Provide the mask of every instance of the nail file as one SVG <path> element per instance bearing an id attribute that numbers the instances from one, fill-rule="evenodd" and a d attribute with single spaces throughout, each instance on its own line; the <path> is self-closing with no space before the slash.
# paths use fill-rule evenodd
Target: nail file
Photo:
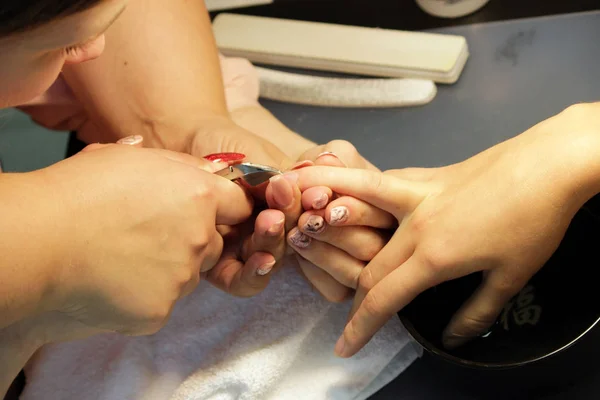
<path id="1" fill-rule="evenodd" d="M 236 8 L 240 8 L 253 6 L 269 4 L 273 3 L 273 0 L 205 0 L 206 7 L 209 12 L 216 11 L 231 9 Z"/>
<path id="2" fill-rule="evenodd" d="M 227 13 L 221 13 L 213 20 L 213 29 L 219 50 L 226 56 L 236 56 L 246 58 L 255 63 L 339 72 L 362 75 L 401 78 L 427 79 L 442 83 L 454 83 L 459 78 L 469 54 L 466 39 L 461 36 L 445 34 L 401 31 L 264 17 L 250 16 Z"/>
<path id="3" fill-rule="evenodd" d="M 260 97 L 267 99 L 290 103 L 318 106 L 337 107 L 373 108 L 414 106 L 426 104 L 434 98 L 437 92 L 436 85 L 431 80 L 383 78 L 365 79 L 319 77 L 279 71 L 266 68 L 257 67 L 260 79 Z"/>

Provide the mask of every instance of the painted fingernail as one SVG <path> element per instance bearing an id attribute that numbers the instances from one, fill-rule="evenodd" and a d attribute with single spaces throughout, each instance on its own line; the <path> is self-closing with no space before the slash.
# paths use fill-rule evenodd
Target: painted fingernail
<path id="1" fill-rule="evenodd" d="M 334 353 L 339 357 L 344 357 L 345 343 L 344 337 L 342 336 L 341 336 L 336 343 L 334 350 Z"/>
<path id="2" fill-rule="evenodd" d="M 321 233 L 325 228 L 326 227 L 324 219 L 320 216 L 318 215 L 311 215 L 306 222 L 303 227 L 304 231 L 316 234 Z"/>
<path id="3" fill-rule="evenodd" d="M 272 236 L 276 236 L 280 234 L 282 232 L 285 221 L 285 219 L 281 219 L 281 220 L 275 223 L 267 230 L 267 234 L 271 235 Z"/>
<path id="4" fill-rule="evenodd" d="M 276 206 L 281 209 L 285 209 L 291 206 L 294 200 L 293 189 L 288 180 L 282 177 L 282 175 L 277 175 L 270 178 L 270 180 L 272 187 L 273 200 Z"/>
<path id="5" fill-rule="evenodd" d="M 304 234 L 299 230 L 295 227 L 293 233 L 289 236 L 289 240 L 295 247 L 302 248 L 306 248 L 310 245 L 311 241 L 310 237 Z"/>
<path id="6" fill-rule="evenodd" d="M 136 145 L 143 142 L 143 136 L 139 135 L 132 135 L 120 139 L 116 142 L 119 144 L 128 145 Z"/>
<path id="7" fill-rule="evenodd" d="M 310 166 L 314 166 L 315 165 L 314 162 L 313 162 L 309 160 L 306 160 L 295 163 L 290 169 L 291 170 L 296 170 Z"/>
<path id="8" fill-rule="evenodd" d="M 329 197 L 326 193 L 322 193 L 319 197 L 320 198 L 315 199 L 312 204 L 313 209 L 318 210 L 323 209 L 327 205 L 329 201 Z"/>
<path id="9" fill-rule="evenodd" d="M 339 207 L 335 207 L 330 210 L 330 224 L 333 225 L 345 222 L 348 219 L 349 215 L 349 211 L 347 207 L 343 206 L 337 206 Z"/>
<path id="10" fill-rule="evenodd" d="M 204 157 L 203 158 L 209 161 L 214 162 L 224 162 L 229 165 L 233 165 L 242 162 L 246 158 L 246 154 L 231 152 L 225 152 L 221 153 L 216 153 L 210 154 Z"/>
<path id="11" fill-rule="evenodd" d="M 260 266 L 256 271 L 257 275 L 262 276 L 267 275 L 272 269 L 276 263 L 276 261 L 271 261 L 273 262 L 266 263 Z"/>

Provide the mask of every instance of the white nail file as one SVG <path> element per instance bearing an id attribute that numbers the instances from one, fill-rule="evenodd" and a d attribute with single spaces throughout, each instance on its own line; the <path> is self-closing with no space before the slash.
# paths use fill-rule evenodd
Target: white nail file
<path id="1" fill-rule="evenodd" d="M 442 83 L 453 83 L 459 78 L 469 54 L 466 39 L 462 36 L 442 34 L 370 28 L 293 20 L 222 13 L 213 20 L 213 29 L 218 46 L 223 55 L 247 58 L 253 62 L 272 65 L 331 71 L 362 75 L 401 78 L 427 79 Z"/>
<path id="2" fill-rule="evenodd" d="M 269 4 L 273 3 L 273 0 L 205 0 L 205 4 L 209 12 L 216 11 L 231 9 L 236 8 L 240 8 L 253 6 Z"/>
<path id="3" fill-rule="evenodd" d="M 335 78 L 310 76 L 284 72 L 258 67 L 260 79 L 260 94 L 262 98 L 283 102 L 316 106 L 369 108 L 402 107 L 423 105 L 431 101 L 435 96 L 437 91 L 434 82 L 428 80 L 383 78 L 369 79 Z"/>

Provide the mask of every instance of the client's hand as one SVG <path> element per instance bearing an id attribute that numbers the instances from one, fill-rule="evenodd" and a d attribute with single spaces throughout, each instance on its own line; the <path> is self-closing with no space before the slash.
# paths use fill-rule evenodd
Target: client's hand
<path id="1" fill-rule="evenodd" d="M 303 273 L 315 288 L 329 301 L 344 301 L 357 286 L 358 279 L 365 265 L 384 247 L 391 233 L 385 230 L 396 226 L 396 219 L 389 213 L 372 207 L 364 208 L 363 202 L 348 196 L 339 196 L 328 187 L 308 188 L 302 195 L 302 205 L 305 212 L 299 217 L 298 226 L 288 234 L 288 242 L 297 254 L 297 259 Z M 315 165 L 356 168 L 378 171 L 376 167 L 363 158 L 352 144 L 346 141 L 336 140 L 309 150 L 303 154 L 300 160 L 308 160 L 306 165 Z"/>
<path id="2" fill-rule="evenodd" d="M 321 167 L 306 168 L 296 171 L 301 191 L 316 186 L 326 186 L 337 192 L 351 195 L 392 214 L 399 221 L 399 227 L 390 242 L 362 271 L 350 319 L 336 347 L 336 353 L 345 357 L 354 355 L 386 321 L 421 292 L 442 282 L 480 271 L 484 272 L 484 282 L 455 315 L 444 332 L 444 345 L 449 348 L 455 347 L 484 332 L 495 320 L 507 301 L 519 291 L 555 251 L 575 213 L 587 200 L 600 191 L 598 180 L 598 134 L 600 126 L 596 105 L 580 105 L 568 109 L 559 115 L 539 124 L 522 134 L 458 164 L 438 169 L 413 169 L 389 171 L 384 174 L 371 171 Z"/>

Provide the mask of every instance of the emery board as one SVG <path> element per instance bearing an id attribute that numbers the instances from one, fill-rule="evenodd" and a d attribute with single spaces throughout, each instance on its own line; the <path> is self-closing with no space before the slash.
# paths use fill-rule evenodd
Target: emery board
<path id="1" fill-rule="evenodd" d="M 213 20 L 213 28 L 218 48 L 225 56 L 242 57 L 255 63 L 371 76 L 401 78 L 427 79 L 440 83 L 455 83 L 459 77 L 469 55 L 466 38 L 456 35 L 381 29 L 265 17 L 250 16 L 227 13 L 221 13 Z"/>

